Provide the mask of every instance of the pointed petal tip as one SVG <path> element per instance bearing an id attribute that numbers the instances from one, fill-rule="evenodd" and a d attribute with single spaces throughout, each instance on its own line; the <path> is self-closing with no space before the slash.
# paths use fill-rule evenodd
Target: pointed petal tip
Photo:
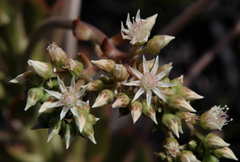
<path id="1" fill-rule="evenodd" d="M 92 134 L 88 137 L 92 143 L 97 144 L 96 140 L 95 139 L 94 134 Z"/>

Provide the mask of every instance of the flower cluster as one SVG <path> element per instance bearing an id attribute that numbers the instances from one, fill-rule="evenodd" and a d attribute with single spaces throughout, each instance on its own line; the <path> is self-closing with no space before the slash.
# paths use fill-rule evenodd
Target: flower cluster
<path id="1" fill-rule="evenodd" d="M 140 19 L 140 10 L 135 17 L 132 22 L 128 13 L 126 25 L 127 25 L 127 30 L 122 23 L 121 33 L 123 39 L 130 40 L 130 44 L 133 45 L 128 56 L 121 59 L 115 59 L 108 57 L 104 57 L 86 62 L 75 59 L 69 58 L 65 52 L 53 42 L 47 47 L 47 51 L 50 57 L 51 63 L 47 63 L 33 60 L 28 60 L 29 70 L 13 79 L 11 83 L 17 83 L 29 80 L 34 77 L 38 84 L 34 83 L 32 88 L 28 92 L 28 96 L 25 110 L 34 107 L 38 108 L 40 124 L 44 116 L 47 120 L 47 127 L 50 131 L 48 141 L 52 139 L 55 135 L 59 135 L 65 139 L 66 147 L 69 147 L 72 137 L 80 135 L 88 138 L 94 143 L 96 143 L 93 127 L 99 119 L 93 115 L 92 110 L 102 107 L 117 109 L 125 109 L 132 117 L 133 123 L 136 123 L 142 115 L 146 116 L 153 121 L 156 125 L 160 125 L 166 137 L 162 148 L 162 152 L 156 153 L 160 158 L 168 162 L 176 161 L 187 162 L 213 161 L 211 159 L 217 159 L 221 157 L 237 160 L 237 158 L 231 150 L 226 142 L 213 131 L 219 130 L 230 121 L 226 112 L 228 107 L 215 106 L 208 111 L 199 116 L 196 110 L 191 106 L 190 101 L 201 99 L 204 97 L 184 86 L 182 76 L 173 79 L 168 76 L 173 67 L 172 63 L 161 65 L 157 54 L 175 37 L 166 35 L 158 35 L 148 40 L 153 26 L 157 18 L 157 14 L 145 19 Z M 185 124 L 192 133 L 191 140 L 187 143 L 182 145 L 179 138 L 184 132 Z"/>

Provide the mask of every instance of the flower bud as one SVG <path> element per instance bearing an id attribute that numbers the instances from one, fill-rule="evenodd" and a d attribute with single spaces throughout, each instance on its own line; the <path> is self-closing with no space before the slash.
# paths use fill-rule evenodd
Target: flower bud
<path id="1" fill-rule="evenodd" d="M 118 64 L 116 64 L 114 69 L 113 72 L 114 77 L 119 81 L 123 81 L 128 79 L 129 75 L 127 69 L 124 65 Z"/>
<path id="2" fill-rule="evenodd" d="M 181 111 L 182 111 L 196 112 L 196 110 L 191 106 L 189 102 L 188 103 L 185 99 L 181 98 L 174 99 L 176 98 L 174 98 L 171 103 L 172 106 L 180 110 Z"/>
<path id="3" fill-rule="evenodd" d="M 204 162 L 219 162 L 218 158 L 212 155 L 205 155 L 203 161 Z"/>
<path id="4" fill-rule="evenodd" d="M 135 101 L 131 103 L 131 107 L 130 107 L 132 119 L 133 119 L 133 123 L 137 123 L 136 122 L 140 117 L 142 113 L 143 106 L 142 106 L 141 102 L 137 101 Z"/>
<path id="5" fill-rule="evenodd" d="M 72 71 L 76 76 L 79 76 L 80 74 L 83 70 L 83 64 L 80 62 L 76 60 L 70 59 L 69 58 L 68 65 L 68 69 Z"/>
<path id="6" fill-rule="evenodd" d="M 155 124 L 158 124 L 156 117 L 156 112 L 153 106 L 151 105 L 149 105 L 145 102 L 143 102 L 143 113 L 147 116 L 151 118 Z"/>
<path id="7" fill-rule="evenodd" d="M 27 71 L 23 73 L 18 75 L 13 79 L 8 82 L 16 84 L 18 83 L 21 83 L 27 80 L 27 79 L 32 73 L 32 71 Z"/>
<path id="8" fill-rule="evenodd" d="M 118 94 L 116 99 L 114 103 L 112 104 L 112 108 L 127 107 L 130 102 L 130 98 L 125 94 L 123 93 L 119 93 L 121 94 Z"/>
<path id="9" fill-rule="evenodd" d="M 213 106 L 211 109 L 206 112 L 203 113 L 200 117 L 200 124 L 202 128 L 210 130 L 221 130 L 223 126 L 227 124 L 227 123 L 232 120 L 228 120 L 228 117 L 227 112 L 229 108 L 226 106 L 223 107 L 219 106 Z"/>
<path id="10" fill-rule="evenodd" d="M 87 90 L 90 91 L 97 91 L 102 89 L 103 87 L 103 82 L 100 80 L 96 80 L 89 82 L 87 85 Z"/>
<path id="11" fill-rule="evenodd" d="M 28 60 L 28 65 L 33 68 L 33 69 L 37 74 L 45 79 L 47 79 L 53 77 L 54 75 L 52 67 L 50 64 L 44 62 L 32 60 Z"/>
<path id="12" fill-rule="evenodd" d="M 31 88 L 28 92 L 27 102 L 25 107 L 24 110 L 26 111 L 31 107 L 35 105 L 43 96 L 44 95 L 43 90 L 42 88 Z"/>
<path id="13" fill-rule="evenodd" d="M 210 147 L 210 148 L 214 148 L 227 147 L 231 145 L 227 143 L 221 138 L 215 134 L 214 133 L 210 133 L 206 136 L 205 141 L 206 145 Z"/>
<path id="14" fill-rule="evenodd" d="M 238 159 L 235 155 L 230 148 L 226 147 L 222 148 L 221 148 L 214 150 L 214 154 L 218 157 L 220 157 L 218 158 L 222 157 L 238 161 Z"/>
<path id="15" fill-rule="evenodd" d="M 188 100 L 194 100 L 201 99 L 204 97 L 200 95 L 186 87 L 182 87 L 181 90 L 182 93 L 185 99 L 186 98 Z"/>
<path id="16" fill-rule="evenodd" d="M 197 142 L 194 140 L 192 140 L 188 142 L 188 146 L 191 150 L 195 150 L 197 147 Z"/>
<path id="17" fill-rule="evenodd" d="M 182 151 L 181 155 L 180 156 L 180 161 L 183 162 L 200 162 L 196 157 L 191 151 Z"/>
<path id="18" fill-rule="evenodd" d="M 113 60 L 109 59 L 103 59 L 94 61 L 92 60 L 91 62 L 99 68 L 107 72 L 113 72 L 114 69 L 116 64 Z"/>
<path id="19" fill-rule="evenodd" d="M 83 135 L 89 138 L 89 141 L 90 139 L 92 143 L 96 144 L 97 143 L 94 136 L 94 132 L 93 125 L 92 124 L 87 122 L 84 127 L 83 131 Z"/>
<path id="20" fill-rule="evenodd" d="M 114 95 L 112 91 L 107 89 L 104 90 L 103 89 L 97 97 L 94 104 L 93 104 L 92 108 L 100 107 L 108 104 L 113 101 L 114 97 Z"/>
<path id="21" fill-rule="evenodd" d="M 176 115 L 170 114 L 164 114 L 162 118 L 162 121 L 165 126 L 175 134 L 178 139 L 179 137 L 179 133 L 183 133 L 181 122 L 181 120 Z"/>
<path id="22" fill-rule="evenodd" d="M 155 36 L 147 42 L 147 43 L 144 49 L 143 49 L 145 54 L 146 53 L 147 53 L 155 55 L 155 54 L 159 54 L 159 53 L 163 47 L 164 48 L 167 45 L 174 39 L 175 39 L 175 37 L 167 35 L 157 35 Z"/>
<path id="23" fill-rule="evenodd" d="M 171 156 L 171 157 L 176 158 L 180 151 L 179 147 L 180 148 L 178 141 L 174 138 L 167 138 L 166 140 L 166 144 L 164 146 L 165 150 L 166 148 L 166 153 Z"/>
<path id="24" fill-rule="evenodd" d="M 66 65 L 66 63 L 68 59 L 68 58 L 65 52 L 54 42 L 52 43 L 50 43 L 47 48 L 47 51 L 50 57 L 50 59 L 54 65 L 58 65 L 56 66 L 61 67 L 65 65 Z"/>

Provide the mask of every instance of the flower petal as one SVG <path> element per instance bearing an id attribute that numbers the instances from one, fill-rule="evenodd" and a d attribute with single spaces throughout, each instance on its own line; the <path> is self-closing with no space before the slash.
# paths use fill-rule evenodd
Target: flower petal
<path id="1" fill-rule="evenodd" d="M 62 91 L 60 92 L 66 92 L 67 90 L 67 89 L 64 83 L 60 78 L 60 77 L 57 76 L 57 78 L 60 90 Z"/>
<path id="2" fill-rule="evenodd" d="M 39 110 L 39 113 L 41 113 L 49 109 L 59 107 L 63 105 L 60 101 L 55 102 L 51 102 L 47 101 L 48 102 L 44 102 L 41 106 Z"/>
<path id="3" fill-rule="evenodd" d="M 151 71 L 152 74 L 155 75 L 156 75 L 157 71 L 159 67 L 159 62 L 158 55 L 155 60 L 155 62 Z"/>
<path id="4" fill-rule="evenodd" d="M 171 83 L 169 83 L 159 82 L 157 86 L 160 87 L 166 88 L 175 86 L 175 84 Z"/>
<path id="5" fill-rule="evenodd" d="M 172 66 L 170 66 L 165 70 L 163 71 L 158 74 L 157 74 L 156 78 L 158 81 L 165 77 L 167 75 L 168 75 L 172 68 Z"/>
<path id="6" fill-rule="evenodd" d="M 143 76 L 143 74 L 139 72 L 139 71 L 133 68 L 129 67 L 131 71 L 133 74 L 134 75 L 139 79 L 141 79 Z"/>
<path id="7" fill-rule="evenodd" d="M 126 83 L 122 83 L 123 85 L 130 86 L 140 86 L 140 82 L 142 81 L 137 80 L 135 81 L 131 81 Z"/>
<path id="8" fill-rule="evenodd" d="M 144 89 L 142 88 L 140 88 L 136 93 L 132 101 L 132 102 L 136 100 L 144 93 Z"/>
<path id="9" fill-rule="evenodd" d="M 151 105 L 152 95 L 152 91 L 150 90 L 148 90 L 146 94 L 147 104 L 150 105 Z"/>
<path id="10" fill-rule="evenodd" d="M 128 28 L 131 28 L 132 24 L 131 20 L 130 19 L 130 14 L 128 12 L 126 24 Z"/>
<path id="11" fill-rule="evenodd" d="M 155 94 L 161 99 L 165 102 L 166 100 L 165 95 L 163 95 L 163 94 L 160 90 L 159 88 L 154 88 L 152 89 Z"/>
<path id="12" fill-rule="evenodd" d="M 144 74 L 148 72 L 149 72 L 148 66 L 147 63 L 145 56 L 143 56 L 143 70 Z"/>
<path id="13" fill-rule="evenodd" d="M 61 112 L 60 115 L 60 120 L 61 120 L 65 117 L 67 113 L 70 109 L 69 107 L 63 107 Z"/>
<path id="14" fill-rule="evenodd" d="M 138 9 L 135 19 L 136 22 L 139 22 L 141 20 L 140 15 L 140 9 Z"/>
<path id="15" fill-rule="evenodd" d="M 48 94 L 58 99 L 60 99 L 62 96 L 62 94 L 56 91 L 44 89 Z"/>

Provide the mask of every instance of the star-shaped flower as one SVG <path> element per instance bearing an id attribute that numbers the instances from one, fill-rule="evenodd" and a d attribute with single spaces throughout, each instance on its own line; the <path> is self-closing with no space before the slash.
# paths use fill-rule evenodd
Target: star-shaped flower
<path id="1" fill-rule="evenodd" d="M 174 84 L 165 82 L 164 83 L 163 78 L 167 76 L 172 68 L 172 66 L 170 66 L 163 71 L 157 74 L 159 66 L 159 63 L 158 56 L 155 60 L 155 62 L 150 72 L 150 69 L 144 56 L 143 57 L 143 73 L 140 72 L 136 69 L 130 67 L 130 69 L 133 75 L 137 77 L 138 80 L 131 81 L 127 83 L 123 83 L 124 85 L 129 86 L 135 86 L 140 87 L 138 91 L 136 93 L 132 101 L 132 102 L 140 98 L 140 95 L 141 97 L 143 93 L 146 93 L 146 97 L 147 103 L 149 106 L 151 103 L 152 97 L 152 93 L 154 93 L 160 99 L 165 102 L 166 101 L 166 97 L 163 92 L 162 89 L 162 88 L 166 88 L 174 86 Z"/>
<path id="2" fill-rule="evenodd" d="M 151 31 L 156 21 L 157 15 L 159 14 L 156 14 L 145 19 L 141 19 L 140 16 L 140 10 L 138 10 L 135 19 L 133 16 L 133 21 L 131 21 L 130 16 L 128 13 L 126 24 L 127 26 L 127 30 L 124 26 L 122 22 L 121 23 L 121 34 L 123 39 L 127 39 L 130 40 L 131 45 L 132 44 L 140 43 L 144 43 L 147 41 Z"/>
<path id="3" fill-rule="evenodd" d="M 88 106 L 88 102 L 82 101 L 81 99 L 84 94 L 86 90 L 86 87 L 82 87 L 79 91 L 79 87 L 76 86 L 75 79 L 73 76 L 71 83 L 72 84 L 68 87 L 66 87 L 63 81 L 58 77 L 57 76 L 59 87 L 61 92 L 50 90 L 45 89 L 46 92 L 51 96 L 52 96 L 58 100 L 59 101 L 52 102 L 48 101 L 44 103 L 43 104 L 40 108 L 39 111 L 39 113 L 41 113 L 51 108 L 62 107 L 62 110 L 60 114 L 60 120 L 62 120 L 66 115 L 69 110 L 71 111 L 74 116 L 74 117 L 78 117 L 81 118 L 78 113 L 77 109 L 82 107 L 86 107 L 87 104 Z"/>

